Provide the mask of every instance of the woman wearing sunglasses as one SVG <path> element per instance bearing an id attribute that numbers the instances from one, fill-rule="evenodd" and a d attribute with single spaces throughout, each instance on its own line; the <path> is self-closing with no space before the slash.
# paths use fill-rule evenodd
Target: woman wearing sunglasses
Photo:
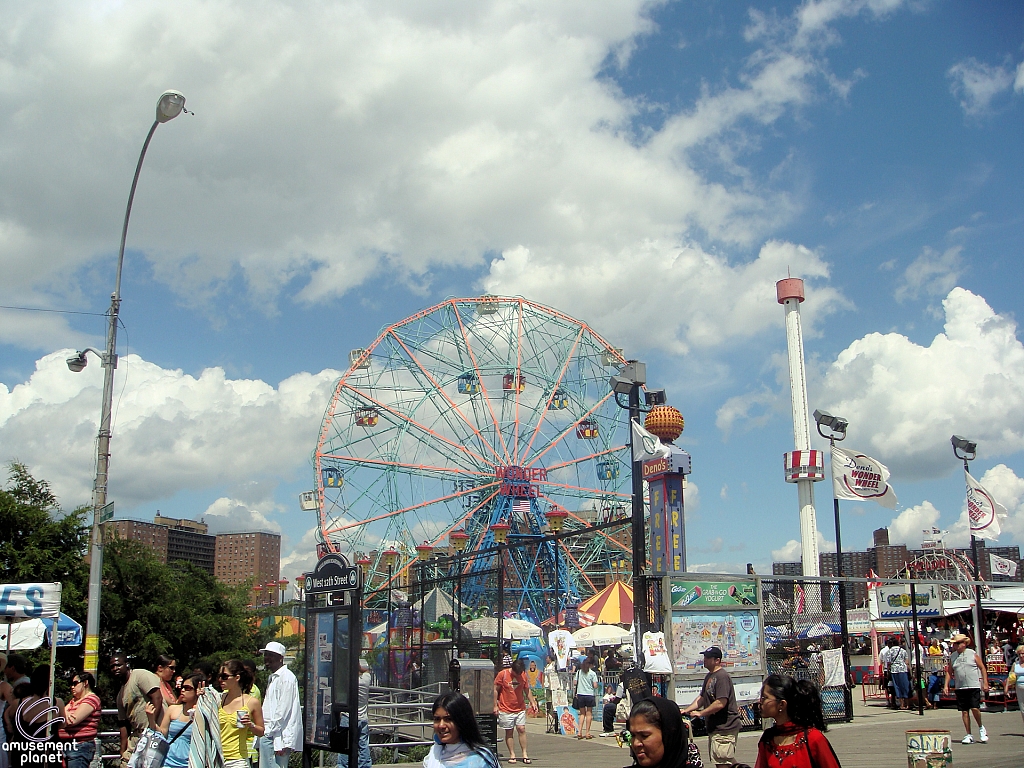
<path id="1" fill-rule="evenodd" d="M 156 707 L 152 704 L 147 704 L 146 709 L 151 728 L 160 732 L 170 743 L 163 764 L 165 768 L 187 768 L 193 727 L 193 712 L 199 697 L 202 693 L 205 685 L 205 678 L 201 674 L 191 676 L 183 681 L 179 703 L 163 707 L 161 721 L 156 723 Z"/>
<path id="2" fill-rule="evenodd" d="M 154 672 L 160 681 L 160 687 L 164 702 L 165 707 L 177 703 L 178 697 L 175 688 L 175 679 L 177 672 L 177 665 L 175 660 L 162 654 L 157 657 L 156 667 Z"/>
<path id="3" fill-rule="evenodd" d="M 62 753 L 65 759 L 67 768 L 87 768 L 93 759 L 102 707 L 99 697 L 92 691 L 95 681 L 93 675 L 88 672 L 81 672 L 72 677 L 72 696 L 65 706 L 61 716 L 65 719 L 58 731 L 58 738 L 62 743 Z"/>
<path id="4" fill-rule="evenodd" d="M 248 768 L 248 741 L 254 735 L 260 737 L 264 735 L 265 729 L 260 701 L 254 697 L 243 692 L 252 686 L 252 677 L 241 661 L 232 659 L 222 665 L 219 677 L 222 691 L 219 714 L 221 742 L 225 768 Z"/>

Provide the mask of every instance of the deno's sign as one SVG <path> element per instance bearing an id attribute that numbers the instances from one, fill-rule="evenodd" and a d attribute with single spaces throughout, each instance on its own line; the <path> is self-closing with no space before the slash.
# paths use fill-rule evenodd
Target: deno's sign
<path id="1" fill-rule="evenodd" d="M 8 584 L 0 585 L 0 616 L 16 618 L 51 618 L 59 616 L 61 593 L 61 583 L 27 583 L 25 584 Z"/>

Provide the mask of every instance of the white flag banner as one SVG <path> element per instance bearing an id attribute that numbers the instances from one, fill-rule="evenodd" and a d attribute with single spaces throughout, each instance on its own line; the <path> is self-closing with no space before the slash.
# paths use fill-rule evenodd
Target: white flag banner
<path id="1" fill-rule="evenodd" d="M 888 482 L 890 474 L 886 466 L 866 455 L 833 446 L 831 455 L 833 484 L 835 497 L 839 499 L 862 501 L 874 501 L 890 509 L 896 509 L 897 497 Z"/>
<path id="2" fill-rule="evenodd" d="M 667 458 L 671 452 L 671 448 L 661 442 L 659 438 L 648 431 L 638 423 L 633 420 L 632 424 L 633 434 L 633 461 L 645 461 L 662 458 Z"/>
<path id="3" fill-rule="evenodd" d="M 1013 577 L 1017 574 L 1018 564 L 1013 560 L 1004 558 L 989 552 L 991 573 L 995 575 L 1001 575 L 1009 577 Z"/>
<path id="4" fill-rule="evenodd" d="M 974 478 L 965 469 L 965 476 L 967 491 L 967 508 L 972 535 L 989 540 L 997 540 L 1001 532 L 999 518 L 1007 515 L 1006 509 L 995 501 L 989 492 Z"/>

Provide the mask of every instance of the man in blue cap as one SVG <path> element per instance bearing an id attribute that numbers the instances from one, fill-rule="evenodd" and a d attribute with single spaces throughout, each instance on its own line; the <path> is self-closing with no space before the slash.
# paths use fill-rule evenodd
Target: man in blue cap
<path id="1" fill-rule="evenodd" d="M 700 694 L 689 706 L 682 710 L 682 715 L 692 714 L 705 719 L 709 736 L 709 750 L 710 762 L 717 766 L 737 765 L 735 756 L 737 739 L 742 723 L 734 688 L 731 678 L 723 667 L 723 655 L 720 647 L 712 646 L 703 652 L 704 666 L 708 671 L 703 682 Z"/>

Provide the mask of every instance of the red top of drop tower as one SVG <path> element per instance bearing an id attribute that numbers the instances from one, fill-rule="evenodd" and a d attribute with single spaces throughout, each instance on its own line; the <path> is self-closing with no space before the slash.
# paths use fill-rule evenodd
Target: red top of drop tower
<path id="1" fill-rule="evenodd" d="M 804 302 L 804 291 L 803 280 L 799 278 L 787 278 L 777 282 L 776 286 L 778 303 L 783 304 L 786 300 L 794 298 L 800 302 Z"/>

